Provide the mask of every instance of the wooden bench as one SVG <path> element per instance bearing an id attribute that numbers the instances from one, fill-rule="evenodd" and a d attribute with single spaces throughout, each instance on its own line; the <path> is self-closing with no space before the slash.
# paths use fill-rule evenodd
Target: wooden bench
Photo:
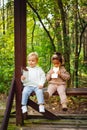
<path id="1" fill-rule="evenodd" d="M 87 88 L 67 88 L 66 90 L 66 94 L 70 96 L 87 96 Z M 47 88 L 44 88 L 44 92 L 48 91 L 47 90 Z M 55 91 L 54 95 L 58 95 L 57 91 L 56 93 Z"/>

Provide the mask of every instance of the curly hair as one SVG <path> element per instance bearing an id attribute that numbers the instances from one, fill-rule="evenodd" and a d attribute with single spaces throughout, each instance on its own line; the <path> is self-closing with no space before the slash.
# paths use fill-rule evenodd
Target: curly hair
<path id="1" fill-rule="evenodd" d="M 60 61 L 62 65 L 62 54 L 58 52 L 55 52 L 52 57 L 52 60 L 59 60 L 59 63 Z"/>

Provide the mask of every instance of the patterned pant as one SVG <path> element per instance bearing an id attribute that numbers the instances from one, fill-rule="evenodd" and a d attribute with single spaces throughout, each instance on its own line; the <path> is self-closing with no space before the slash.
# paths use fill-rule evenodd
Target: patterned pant
<path id="1" fill-rule="evenodd" d="M 67 103 L 66 89 L 65 85 L 59 85 L 53 84 L 49 84 L 48 86 L 48 90 L 47 91 L 49 94 L 49 96 L 52 96 L 54 92 L 55 93 L 57 91 L 59 95 L 61 104 L 66 103 Z"/>

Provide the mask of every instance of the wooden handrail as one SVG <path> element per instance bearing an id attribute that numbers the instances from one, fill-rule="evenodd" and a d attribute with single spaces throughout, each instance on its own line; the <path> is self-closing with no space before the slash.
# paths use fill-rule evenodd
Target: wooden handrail
<path id="1" fill-rule="evenodd" d="M 8 98 L 6 108 L 4 115 L 4 116 L 0 130 L 7 130 L 8 126 L 9 119 L 11 110 L 14 97 L 15 89 L 15 79 L 14 76 L 11 84 L 11 87 Z"/>

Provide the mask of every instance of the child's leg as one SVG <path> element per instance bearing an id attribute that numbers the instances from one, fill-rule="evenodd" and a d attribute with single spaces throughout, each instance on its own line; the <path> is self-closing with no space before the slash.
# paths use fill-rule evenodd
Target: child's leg
<path id="1" fill-rule="evenodd" d="M 22 92 L 22 103 L 21 101 L 22 107 L 22 113 L 28 112 L 27 111 L 27 104 L 28 98 L 32 92 L 33 91 L 33 87 L 29 87 L 31 86 L 27 87 L 24 87 L 23 91 Z"/>
<path id="2" fill-rule="evenodd" d="M 61 104 L 62 104 L 62 108 L 63 110 L 67 110 L 67 102 L 66 89 L 65 85 L 61 85 L 57 87 L 57 91 L 59 95 Z"/>
<path id="3" fill-rule="evenodd" d="M 39 89 L 37 86 L 35 89 L 35 94 L 36 92 L 37 99 L 39 106 L 39 112 L 45 112 L 44 104 L 44 100 L 43 89 Z"/>
<path id="4" fill-rule="evenodd" d="M 53 93 L 55 93 L 57 89 L 57 85 L 53 84 L 49 84 L 48 87 L 47 92 L 49 93 L 49 97 L 53 95 Z"/>
<path id="5" fill-rule="evenodd" d="M 53 94 L 57 89 L 57 85 L 53 84 L 49 84 L 48 87 L 47 92 L 44 93 L 44 96 L 46 103 L 48 100 Z"/>
<path id="6" fill-rule="evenodd" d="M 43 89 L 39 89 L 37 86 L 35 89 L 35 91 L 38 103 L 39 104 L 44 104 L 44 100 Z"/>
<path id="7" fill-rule="evenodd" d="M 22 105 L 27 105 L 28 98 L 32 92 L 33 91 L 33 87 L 29 87 L 31 86 L 27 87 L 24 87 L 23 91 L 22 92 Z"/>

